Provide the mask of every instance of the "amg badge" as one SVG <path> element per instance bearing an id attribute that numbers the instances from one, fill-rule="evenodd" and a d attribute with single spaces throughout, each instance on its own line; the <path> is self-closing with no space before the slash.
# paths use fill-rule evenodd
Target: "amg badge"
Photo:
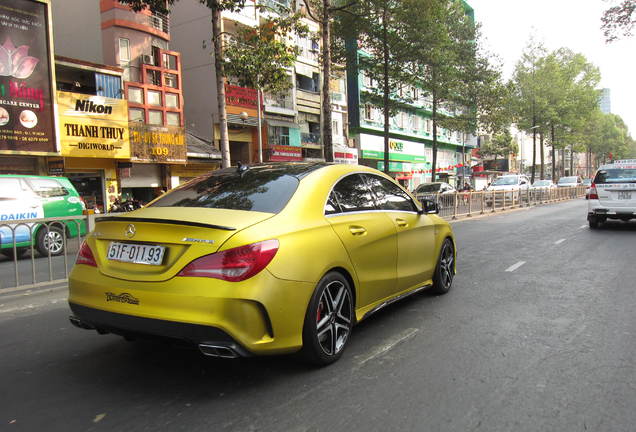
<path id="1" fill-rule="evenodd" d="M 128 293 L 115 294 L 111 292 L 105 292 L 107 302 L 113 301 L 122 303 L 126 303 L 134 305 L 139 305 L 139 299 L 135 298 L 135 297 Z"/>

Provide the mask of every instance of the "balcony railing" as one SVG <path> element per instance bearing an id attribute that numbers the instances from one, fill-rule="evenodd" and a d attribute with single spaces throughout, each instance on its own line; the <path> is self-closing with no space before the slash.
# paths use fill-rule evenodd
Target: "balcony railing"
<path id="1" fill-rule="evenodd" d="M 291 97 L 287 95 L 279 96 L 265 94 L 264 96 L 266 108 L 277 108 L 284 109 L 293 110 L 293 101 Z"/>
<path id="2" fill-rule="evenodd" d="M 269 145 L 289 145 L 289 136 L 284 135 L 280 135 L 278 136 L 269 136 L 268 139 Z"/>
<path id="3" fill-rule="evenodd" d="M 165 33 L 170 33 L 169 20 L 169 16 L 156 12 L 148 17 L 150 25 L 154 28 Z"/>

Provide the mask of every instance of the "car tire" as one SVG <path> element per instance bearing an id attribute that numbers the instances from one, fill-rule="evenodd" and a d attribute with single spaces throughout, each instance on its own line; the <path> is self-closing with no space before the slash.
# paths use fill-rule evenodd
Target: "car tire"
<path id="1" fill-rule="evenodd" d="M 303 347 L 301 352 L 305 360 L 314 365 L 325 366 L 336 361 L 341 357 L 349 339 L 355 318 L 352 289 L 349 282 L 341 273 L 333 271 L 326 274 L 318 283 L 307 308 L 303 329 Z"/>
<path id="2" fill-rule="evenodd" d="M 48 256 L 50 251 L 50 256 L 57 256 L 64 253 L 65 245 L 65 237 L 63 228 L 59 226 L 50 226 L 48 230 L 45 226 L 42 226 L 37 233 L 36 242 L 36 248 L 41 255 Z"/>
<path id="3" fill-rule="evenodd" d="M 599 227 L 599 221 L 595 218 L 589 218 L 588 221 L 590 229 L 598 229 Z"/>
<path id="4" fill-rule="evenodd" d="M 28 249 L 29 248 L 23 247 L 17 247 L 15 255 L 13 248 L 3 249 L 1 251 L 2 254 L 10 260 L 19 259 L 23 256 Z"/>
<path id="5" fill-rule="evenodd" d="M 437 295 L 442 295 L 448 293 L 451 288 L 453 279 L 455 272 L 455 255 L 453 242 L 448 238 L 446 238 L 443 243 L 440 252 L 433 279 L 433 286 L 431 292 Z"/>

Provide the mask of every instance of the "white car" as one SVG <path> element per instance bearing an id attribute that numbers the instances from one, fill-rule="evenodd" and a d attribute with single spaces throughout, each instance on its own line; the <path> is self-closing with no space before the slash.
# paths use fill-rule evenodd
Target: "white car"
<path id="1" fill-rule="evenodd" d="M 504 200 L 504 194 L 506 203 L 512 204 L 513 200 L 518 202 L 520 197 L 525 196 L 526 190 L 529 188 L 530 182 L 526 175 L 514 175 L 504 175 L 496 178 L 490 186 L 485 190 L 489 192 L 494 192 L 495 201 L 500 202 Z M 493 198 L 491 193 L 486 196 L 486 201 L 488 205 L 491 205 Z"/>
<path id="2" fill-rule="evenodd" d="M 594 229 L 609 219 L 619 219 L 625 221 L 636 218 L 636 159 L 615 161 L 611 164 L 601 166 L 597 172 L 591 185 L 588 195 L 588 220 L 590 228 Z"/>

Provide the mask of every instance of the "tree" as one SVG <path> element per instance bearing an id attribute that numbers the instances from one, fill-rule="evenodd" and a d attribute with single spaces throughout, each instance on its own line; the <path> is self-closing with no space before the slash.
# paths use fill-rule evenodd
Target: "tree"
<path id="1" fill-rule="evenodd" d="M 229 77 L 235 78 L 241 86 L 257 89 L 258 102 L 258 135 L 259 149 L 258 160 L 262 163 L 261 124 L 260 99 L 263 91 L 276 94 L 289 89 L 292 85 L 287 74 L 287 69 L 293 67 L 299 52 L 298 48 L 285 42 L 287 34 L 295 34 L 304 38 L 308 32 L 308 27 L 301 23 L 301 14 L 291 14 L 268 19 L 260 22 L 256 28 L 241 26 L 235 35 L 231 37 L 224 50 L 225 58 L 225 71 Z"/>
<path id="2" fill-rule="evenodd" d="M 499 157 L 507 157 L 511 154 L 516 154 L 518 151 L 518 145 L 513 139 L 508 129 L 495 135 L 494 135 L 492 139 L 486 141 L 481 147 L 479 151 L 481 156 L 494 156 L 495 161 Z"/>
<path id="3" fill-rule="evenodd" d="M 412 76 L 407 70 L 406 66 L 413 58 L 413 52 L 405 37 L 405 15 L 408 8 L 400 0 L 361 0 L 350 7 L 351 11 L 340 17 L 339 28 L 344 29 L 339 38 L 346 39 L 349 64 L 356 65 L 369 81 L 380 84 L 367 89 L 362 102 L 381 108 L 384 120 L 384 171 L 389 174 L 389 130 L 391 117 L 411 98 L 403 91 L 413 81 Z M 359 45 L 363 49 L 358 53 Z"/>
<path id="4" fill-rule="evenodd" d="M 612 42 L 622 37 L 628 37 L 632 36 L 632 31 L 636 22 L 636 0 L 622 0 L 620 4 L 609 8 L 605 11 L 601 19 L 602 24 L 601 29 L 602 29 L 607 43 Z"/>
<path id="5" fill-rule="evenodd" d="M 237 11 L 245 6 L 245 0 L 196 0 L 205 5 L 211 10 L 212 32 L 212 38 L 214 45 L 214 59 L 218 100 L 220 135 L 220 145 L 222 160 L 222 168 L 230 167 L 230 155 L 227 122 L 226 104 L 225 95 L 225 76 L 223 56 L 222 51 L 221 24 L 221 13 L 224 11 Z M 138 12 L 146 8 L 164 14 L 169 12 L 168 8 L 178 0 L 119 0 L 121 3 L 126 4 L 134 10 Z"/>
<path id="6" fill-rule="evenodd" d="M 437 165 L 438 131 L 440 127 L 452 130 L 471 131 L 476 129 L 479 116 L 488 112 L 482 103 L 492 99 L 494 93 L 488 93 L 485 89 L 497 81 L 496 71 L 491 68 L 486 58 L 478 56 L 477 44 L 479 35 L 475 26 L 461 2 L 450 0 L 404 0 L 405 9 L 409 11 L 404 18 L 409 31 L 404 34 L 410 45 L 416 51 L 408 65 L 415 82 L 427 93 L 431 105 L 432 135 L 432 181 L 435 181 Z"/>

